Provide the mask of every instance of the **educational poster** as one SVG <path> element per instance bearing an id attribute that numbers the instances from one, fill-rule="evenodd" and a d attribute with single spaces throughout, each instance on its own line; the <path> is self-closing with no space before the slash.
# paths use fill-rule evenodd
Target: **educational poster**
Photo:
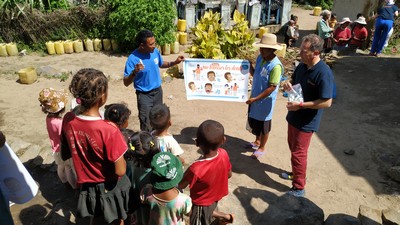
<path id="1" fill-rule="evenodd" d="M 185 81 L 186 94 L 188 100 L 193 100 L 197 99 L 206 100 L 230 101 L 237 102 L 245 102 L 248 98 L 248 80 L 250 73 L 250 63 L 246 60 L 225 60 L 203 59 L 185 59 L 183 66 L 184 77 Z"/>
<path id="2" fill-rule="evenodd" d="M 0 187 L 3 193 L 10 201 L 18 204 L 22 204 L 27 202 L 33 198 L 37 194 L 38 190 L 38 186 L 22 163 L 12 150 L 7 143 L 0 149 Z"/>

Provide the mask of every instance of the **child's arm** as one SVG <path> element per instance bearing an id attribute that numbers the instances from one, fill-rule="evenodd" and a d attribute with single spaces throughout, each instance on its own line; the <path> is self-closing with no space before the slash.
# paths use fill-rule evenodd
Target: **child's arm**
<path id="1" fill-rule="evenodd" d="M 114 164 L 115 168 L 115 174 L 119 176 L 120 177 L 124 175 L 125 175 L 126 171 L 126 162 L 123 156 L 123 154 L 117 161 L 116 160 Z"/>
<path id="2" fill-rule="evenodd" d="M 229 170 L 228 173 L 228 179 L 232 177 L 232 170 Z"/>
<path id="3" fill-rule="evenodd" d="M 181 161 L 182 165 L 184 165 L 185 161 L 181 156 L 177 155 L 176 157 Z"/>
<path id="4" fill-rule="evenodd" d="M 180 183 L 178 185 L 178 189 L 185 189 L 189 184 L 189 182 L 187 180 L 183 179 L 182 179 Z"/>
<path id="5" fill-rule="evenodd" d="M 188 186 L 190 182 L 188 181 L 192 180 L 193 176 L 194 175 L 189 175 L 192 174 L 190 171 L 191 168 L 189 167 L 185 172 L 182 179 L 178 185 L 178 189 L 184 189 Z"/>

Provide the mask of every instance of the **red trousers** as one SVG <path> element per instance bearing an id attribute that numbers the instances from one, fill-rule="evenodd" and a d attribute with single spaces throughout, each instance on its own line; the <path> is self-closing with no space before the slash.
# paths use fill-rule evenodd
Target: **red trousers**
<path id="1" fill-rule="evenodd" d="M 292 183 L 294 188 L 301 190 L 303 190 L 305 186 L 306 182 L 307 157 L 309 147 L 313 133 L 314 132 L 305 132 L 300 130 L 289 124 L 288 125 L 288 144 L 291 151 L 291 162 L 293 175 L 293 179 Z"/>

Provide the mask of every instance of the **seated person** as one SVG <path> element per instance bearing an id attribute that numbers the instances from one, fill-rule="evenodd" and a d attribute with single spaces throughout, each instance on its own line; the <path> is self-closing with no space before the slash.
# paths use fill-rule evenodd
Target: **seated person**
<path id="1" fill-rule="evenodd" d="M 289 23 L 286 34 L 285 38 L 285 42 L 288 48 L 289 47 L 294 47 L 295 44 L 299 37 L 299 33 L 297 27 L 295 26 L 295 22 L 294 20 L 290 20 Z"/>
<path id="2" fill-rule="evenodd" d="M 354 21 L 355 25 L 352 31 L 352 38 L 349 45 L 354 48 L 358 48 L 362 49 L 364 48 L 364 44 L 368 35 L 368 32 L 366 28 L 366 21 L 365 17 L 361 17 L 363 16 L 360 17 Z"/>
<path id="3" fill-rule="evenodd" d="M 334 49 L 338 51 L 344 50 L 346 48 L 351 37 L 351 32 L 348 26 L 351 22 L 349 18 L 345 16 L 339 24 L 339 25 L 338 29 L 337 27 L 333 34 L 333 38 L 335 43 Z"/>

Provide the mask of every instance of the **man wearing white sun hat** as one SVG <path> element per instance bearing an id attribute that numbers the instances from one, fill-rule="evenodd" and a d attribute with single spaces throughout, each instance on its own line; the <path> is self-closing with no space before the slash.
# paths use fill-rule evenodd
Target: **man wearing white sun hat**
<path id="1" fill-rule="evenodd" d="M 282 50 L 283 46 L 277 43 L 277 38 L 275 34 L 267 33 L 262 36 L 260 41 L 254 44 L 254 46 L 260 48 L 260 53 L 257 58 L 255 68 L 252 67 L 251 71 L 253 76 L 252 90 L 250 98 L 245 103 L 249 105 L 248 116 L 248 123 L 252 132 L 256 137 L 254 142 L 250 142 L 249 146 L 255 150 L 252 155 L 253 158 L 257 159 L 265 154 L 265 147 L 271 127 L 271 123 L 273 111 L 279 87 L 280 80 L 284 70 L 281 62 L 274 52 L 277 50 Z"/>

